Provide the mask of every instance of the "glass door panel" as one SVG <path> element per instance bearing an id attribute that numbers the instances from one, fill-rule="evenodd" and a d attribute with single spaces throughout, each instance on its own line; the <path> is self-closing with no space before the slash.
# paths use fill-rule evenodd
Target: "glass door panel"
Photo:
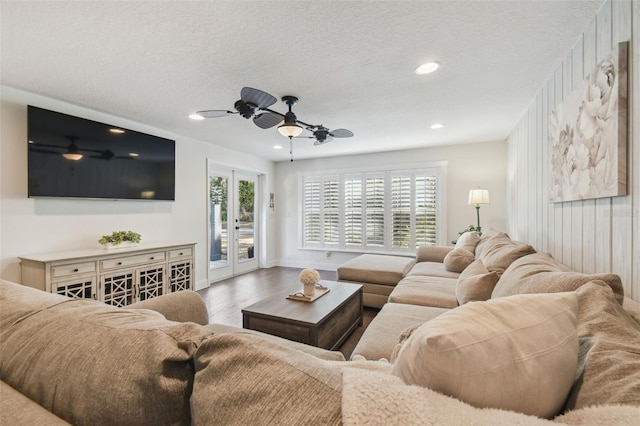
<path id="1" fill-rule="evenodd" d="M 228 221 L 229 214 L 228 207 L 228 199 L 229 177 L 217 175 L 209 177 L 210 207 L 209 227 L 210 231 L 210 268 L 213 269 L 225 267 L 229 265 L 228 252 L 228 234 L 229 236 Z"/>
<path id="2" fill-rule="evenodd" d="M 240 273 L 252 270 L 257 269 L 258 265 L 256 251 L 256 213 L 255 209 L 256 203 L 256 185 L 257 177 L 254 175 L 250 175 L 234 172 L 235 190 L 236 199 L 235 218 L 236 246 L 237 261 L 234 270 L 235 273 Z"/>

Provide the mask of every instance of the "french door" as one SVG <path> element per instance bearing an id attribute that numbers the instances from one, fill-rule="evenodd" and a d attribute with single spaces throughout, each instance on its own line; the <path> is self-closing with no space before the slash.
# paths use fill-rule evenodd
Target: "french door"
<path id="1" fill-rule="evenodd" d="M 259 246 L 258 241 L 257 222 L 258 176 L 247 172 L 222 168 L 211 163 L 208 166 L 209 200 L 208 225 L 209 245 L 209 283 L 254 270 L 259 267 L 257 250 Z"/>

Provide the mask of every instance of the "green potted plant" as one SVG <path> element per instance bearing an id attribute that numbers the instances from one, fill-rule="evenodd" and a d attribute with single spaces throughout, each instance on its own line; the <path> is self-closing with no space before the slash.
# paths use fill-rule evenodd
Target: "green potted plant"
<path id="1" fill-rule="evenodd" d="M 141 235 L 133 231 L 115 231 L 109 235 L 103 235 L 98 241 L 105 249 L 116 248 L 135 247 L 141 240 Z"/>

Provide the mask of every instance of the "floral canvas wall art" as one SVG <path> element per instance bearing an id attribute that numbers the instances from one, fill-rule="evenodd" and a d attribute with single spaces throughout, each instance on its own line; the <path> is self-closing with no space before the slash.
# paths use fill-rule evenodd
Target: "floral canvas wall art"
<path id="1" fill-rule="evenodd" d="M 628 42 L 623 42 L 593 69 L 584 81 L 575 88 L 551 114 L 549 125 L 550 161 L 550 201 L 557 202 L 627 195 L 627 94 Z"/>

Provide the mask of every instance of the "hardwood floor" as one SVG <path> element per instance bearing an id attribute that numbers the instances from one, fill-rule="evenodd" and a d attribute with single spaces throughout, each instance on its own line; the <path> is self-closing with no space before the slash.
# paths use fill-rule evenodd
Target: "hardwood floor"
<path id="1" fill-rule="evenodd" d="M 242 318 L 241 309 L 267 297 L 277 292 L 286 292 L 297 280 L 298 275 L 302 269 L 294 268 L 275 267 L 267 269 L 262 269 L 214 283 L 207 288 L 197 291 L 203 298 L 209 311 L 209 322 L 223 324 L 242 328 Z M 345 341 L 340 350 L 348 359 L 364 331 L 379 310 L 365 308 L 363 314 L 363 326 L 356 329 L 350 337 Z M 335 271 L 319 271 L 321 279 L 334 281 L 337 277 Z"/>

